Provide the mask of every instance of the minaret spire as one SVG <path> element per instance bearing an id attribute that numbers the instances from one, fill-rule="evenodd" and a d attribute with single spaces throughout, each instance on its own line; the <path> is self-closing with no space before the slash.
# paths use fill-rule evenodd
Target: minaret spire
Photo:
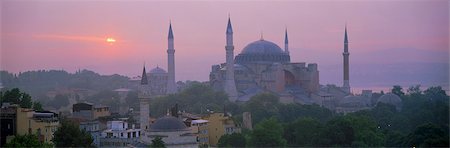
<path id="1" fill-rule="evenodd" d="M 288 41 L 288 35 L 287 28 L 286 26 L 285 33 L 285 51 L 288 55 L 289 54 Z"/>
<path id="2" fill-rule="evenodd" d="M 172 29 L 171 21 L 170 21 L 168 37 L 168 47 L 167 51 L 168 55 L 168 70 L 167 89 L 167 93 L 169 94 L 176 93 L 177 90 L 175 80 L 175 60 L 174 55 L 175 51 L 174 46 L 174 37 Z"/>
<path id="3" fill-rule="evenodd" d="M 343 61 L 343 75 L 344 73 L 343 81 L 343 90 L 347 92 L 348 93 L 350 93 L 349 76 L 349 60 L 348 43 L 347 26 L 346 24 L 345 27 L 344 44 Z"/>
<path id="4" fill-rule="evenodd" d="M 232 29 L 231 20 L 229 16 L 228 21 L 226 33 L 226 44 L 225 48 L 226 52 L 226 76 L 224 89 L 227 94 L 228 94 L 229 100 L 233 102 L 236 101 L 238 96 L 236 87 L 235 83 L 234 74 L 234 55 L 233 50 L 234 52 L 233 37 L 233 33 Z"/>
<path id="5" fill-rule="evenodd" d="M 141 85 L 147 85 L 148 83 L 148 77 L 147 79 L 145 64 L 144 64 L 143 68 L 143 72 L 141 78 Z"/>
<path id="6" fill-rule="evenodd" d="M 347 30 L 347 25 L 345 25 L 345 32 L 344 43 L 347 43 L 348 45 L 348 41 Z"/>
<path id="7" fill-rule="evenodd" d="M 173 39 L 174 38 L 171 24 L 171 20 L 169 26 L 168 40 L 169 39 Z"/>
<path id="8" fill-rule="evenodd" d="M 229 16 L 228 21 L 226 33 L 228 34 L 229 33 L 233 33 L 231 22 L 230 18 Z"/>

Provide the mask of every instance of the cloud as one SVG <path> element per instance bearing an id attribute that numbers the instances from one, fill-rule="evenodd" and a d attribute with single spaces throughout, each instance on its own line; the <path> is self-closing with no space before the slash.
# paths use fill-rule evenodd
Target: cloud
<path id="1" fill-rule="evenodd" d="M 57 40 L 75 41 L 81 41 L 98 42 L 104 42 L 106 41 L 106 37 L 87 36 L 82 36 L 70 35 L 66 35 L 48 34 L 39 34 L 37 35 L 33 35 L 33 38 L 40 39 Z"/>

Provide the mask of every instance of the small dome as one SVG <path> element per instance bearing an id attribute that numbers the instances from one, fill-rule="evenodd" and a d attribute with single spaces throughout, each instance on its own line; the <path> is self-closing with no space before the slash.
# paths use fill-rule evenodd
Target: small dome
<path id="1" fill-rule="evenodd" d="M 156 74 L 160 74 L 167 73 L 165 70 L 157 66 L 157 67 L 149 71 L 151 72 L 148 73 Z"/>
<path id="2" fill-rule="evenodd" d="M 400 108 L 402 104 L 402 101 L 400 97 L 392 93 L 388 93 L 386 94 L 385 94 L 378 98 L 377 103 L 378 103 L 382 102 L 380 103 L 390 104 L 396 106 L 396 108 Z"/>
<path id="3" fill-rule="evenodd" d="M 152 124 L 150 128 L 150 131 L 159 132 L 167 132 L 180 131 L 184 131 L 188 130 L 188 129 L 184 123 L 177 118 L 170 116 L 166 116 L 156 120 L 155 123 Z"/>
<path id="4" fill-rule="evenodd" d="M 264 40 L 259 40 L 249 44 L 242 50 L 241 54 L 281 54 L 285 52 L 279 47 L 279 46 L 272 42 Z"/>

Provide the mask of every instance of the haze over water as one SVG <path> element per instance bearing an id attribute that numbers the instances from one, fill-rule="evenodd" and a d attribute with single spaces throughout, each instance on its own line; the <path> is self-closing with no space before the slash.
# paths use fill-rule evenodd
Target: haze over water
<path id="1" fill-rule="evenodd" d="M 225 62 L 225 32 L 227 19 L 229 13 L 233 24 L 235 51 L 235 56 L 249 43 L 259 39 L 262 31 L 265 39 L 283 46 L 284 28 L 288 29 L 292 62 L 318 63 L 319 67 L 321 84 L 342 84 L 342 58 L 344 27 L 347 22 L 350 44 L 350 83 L 356 92 L 361 88 L 385 88 L 397 84 L 407 87 L 411 85 L 420 84 L 427 87 L 441 85 L 448 91 L 449 79 L 449 4 L 448 0 L 378 1 L 245 1 L 220 2 L 210 1 L 173 1 L 167 2 L 159 1 L 27 1 L 4 0 L 0 2 L 1 10 L 1 44 L 0 69 L 16 73 L 30 70 L 51 69 L 62 69 L 73 72 L 79 69 L 89 69 L 102 74 L 119 74 L 131 77 L 139 75 L 144 61 L 149 68 L 158 66 L 167 68 L 167 34 L 169 22 L 171 20 L 175 35 L 176 80 L 191 80 L 208 81 L 211 65 Z M 117 41 L 113 43 L 105 41 L 110 36 Z"/>

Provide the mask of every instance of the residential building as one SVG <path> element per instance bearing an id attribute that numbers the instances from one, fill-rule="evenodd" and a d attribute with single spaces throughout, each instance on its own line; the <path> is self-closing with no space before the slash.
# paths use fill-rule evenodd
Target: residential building
<path id="1" fill-rule="evenodd" d="M 208 125 L 209 145 L 212 146 L 217 146 L 217 144 L 221 136 L 226 134 L 239 133 L 241 132 L 241 128 L 235 123 L 231 117 L 226 114 L 222 113 L 211 113 L 203 117 L 203 119 L 208 121 Z"/>

